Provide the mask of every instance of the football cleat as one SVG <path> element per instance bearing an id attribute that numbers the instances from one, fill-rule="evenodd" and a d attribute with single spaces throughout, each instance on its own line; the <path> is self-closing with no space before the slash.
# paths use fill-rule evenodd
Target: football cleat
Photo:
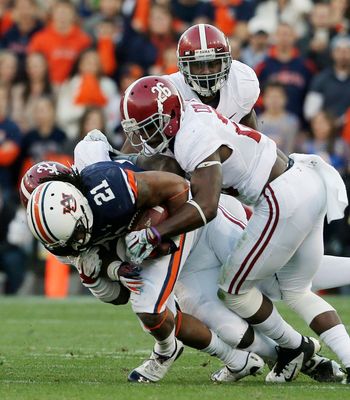
<path id="1" fill-rule="evenodd" d="M 307 375 L 313 379 L 319 382 L 341 382 L 346 377 L 346 373 L 336 361 L 330 359 L 317 354 L 315 354 L 310 360 L 305 363 L 301 370 L 301 372 Z"/>
<path id="2" fill-rule="evenodd" d="M 302 343 L 298 348 L 294 349 L 278 347 L 277 350 L 278 356 L 277 361 L 272 369 L 268 374 L 265 379 L 266 382 L 279 383 L 284 383 L 289 382 L 295 379 L 303 366 L 320 350 L 320 343 L 315 339 L 311 337 L 302 337 Z"/>
<path id="3" fill-rule="evenodd" d="M 237 371 L 233 370 L 226 366 L 211 375 L 211 380 L 215 382 L 234 382 L 239 380 L 247 376 L 254 376 L 262 374 L 263 366 L 264 368 L 264 363 L 263 359 L 256 354 L 249 352 L 247 356 L 246 362 L 243 368 Z"/>
<path id="4" fill-rule="evenodd" d="M 145 383 L 156 382 L 162 379 L 166 374 L 176 359 L 182 354 L 184 347 L 181 341 L 175 338 L 175 350 L 171 356 L 165 356 L 158 354 L 153 350 L 149 359 L 145 361 L 138 367 L 131 371 L 128 377 L 129 382 L 141 383 Z"/>
<path id="5" fill-rule="evenodd" d="M 346 375 L 343 380 L 342 383 L 345 384 L 350 384 L 350 367 L 346 368 Z"/>

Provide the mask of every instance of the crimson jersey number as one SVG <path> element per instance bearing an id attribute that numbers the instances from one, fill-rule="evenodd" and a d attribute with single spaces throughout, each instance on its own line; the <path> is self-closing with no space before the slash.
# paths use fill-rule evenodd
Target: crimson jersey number
<path id="1" fill-rule="evenodd" d="M 218 118 L 226 125 L 230 124 L 229 123 L 233 125 L 237 134 L 240 135 L 246 136 L 259 143 L 261 139 L 261 134 L 257 131 L 251 128 L 247 127 L 245 127 L 245 129 L 240 128 L 238 124 L 230 120 L 221 114 L 215 109 L 209 106 L 204 104 L 200 104 L 196 103 L 197 104 L 191 104 L 191 105 L 195 112 L 199 113 L 202 112 L 211 113 L 215 113 Z"/>

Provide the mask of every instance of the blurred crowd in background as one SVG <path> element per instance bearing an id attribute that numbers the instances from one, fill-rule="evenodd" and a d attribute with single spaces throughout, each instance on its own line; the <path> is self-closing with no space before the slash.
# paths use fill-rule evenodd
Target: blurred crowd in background
<path id="1" fill-rule="evenodd" d="M 42 284 L 47 253 L 34 241 L 25 224 L 25 212 L 19 202 L 18 187 L 21 176 L 28 167 L 42 160 L 55 160 L 71 165 L 74 146 L 89 130 L 96 128 L 104 131 L 115 148 L 120 148 L 125 139 L 120 126 L 119 99 L 127 86 L 145 74 L 169 74 L 177 71 L 176 46 L 181 33 L 195 23 L 211 23 L 223 31 L 229 38 L 233 58 L 242 61 L 254 69 L 260 82 L 261 95 L 256 105 L 260 131 L 274 139 L 285 153 L 299 152 L 319 154 L 339 171 L 350 189 L 350 6 L 347 0 L 314 1 L 308 0 L 39 0 L 0 0 L 0 294 L 43 294 Z M 350 256 L 350 221 L 348 213 L 343 220 L 335 222 L 325 228 L 325 254 Z M 346 293 L 348 288 L 336 289 L 336 293 Z"/>

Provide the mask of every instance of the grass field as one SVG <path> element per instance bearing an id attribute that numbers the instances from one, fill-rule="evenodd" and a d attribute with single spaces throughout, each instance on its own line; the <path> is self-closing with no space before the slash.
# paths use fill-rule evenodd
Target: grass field
<path id="1" fill-rule="evenodd" d="M 256 378 L 249 378 L 234 384 L 217 385 L 210 382 L 209 375 L 221 365 L 216 359 L 187 348 L 165 379 L 160 383 L 143 385 L 131 384 L 126 381 L 128 372 L 150 354 L 153 340 L 142 331 L 135 317 L 128 306 L 117 307 L 103 304 L 87 296 L 62 300 L 49 300 L 37 297 L 0 298 L 0 400 L 46 400 L 55 399 L 66 400 L 131 399 L 153 400 L 192 399 L 232 399 L 236 400 L 245 399 L 298 399 L 350 399 L 350 387 L 339 384 L 320 384 L 300 375 L 297 381 L 287 385 L 273 385 L 264 383 L 264 375 Z M 348 329 L 350 326 L 350 299 L 346 297 L 332 297 L 327 299 L 338 309 Z M 280 307 L 281 311 L 292 323 L 306 334 L 311 333 L 298 318 Z M 329 350 L 325 349 L 321 353 L 330 356 Z"/>

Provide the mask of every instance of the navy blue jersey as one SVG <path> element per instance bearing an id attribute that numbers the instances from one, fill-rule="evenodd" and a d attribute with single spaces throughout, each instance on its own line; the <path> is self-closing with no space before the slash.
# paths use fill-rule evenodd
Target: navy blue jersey
<path id="1" fill-rule="evenodd" d="M 114 161 L 107 161 L 93 164 L 82 169 L 81 176 L 84 187 L 84 194 L 88 201 L 94 217 L 92 235 L 90 244 L 95 244 L 115 236 L 123 234 L 136 211 L 137 189 L 136 183 L 134 177 L 134 173 L 141 170 L 129 162 L 118 163 Z"/>

